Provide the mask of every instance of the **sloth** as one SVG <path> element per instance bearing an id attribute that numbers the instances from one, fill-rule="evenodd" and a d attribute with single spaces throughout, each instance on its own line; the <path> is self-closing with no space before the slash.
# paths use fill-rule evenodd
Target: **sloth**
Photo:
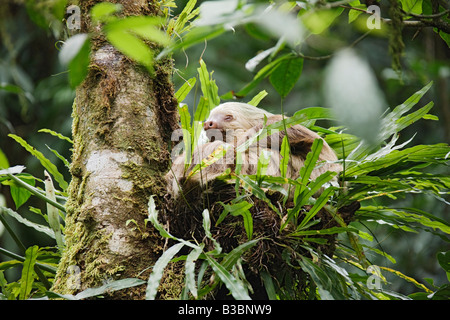
<path id="1" fill-rule="evenodd" d="M 220 105 L 212 110 L 203 127 L 210 142 L 199 145 L 193 152 L 192 162 L 186 169 L 185 162 L 185 155 L 181 154 L 173 161 L 172 168 L 166 176 L 169 193 L 176 198 L 181 191 L 185 195 L 198 188 L 202 189 L 221 175 L 228 169 L 232 171 L 236 169 L 236 149 L 253 137 L 266 126 L 283 120 L 283 115 L 276 115 L 251 105 L 243 103 L 229 102 Z M 297 124 L 272 134 L 268 133 L 266 137 L 256 142 L 249 143 L 248 147 L 240 156 L 240 173 L 246 175 L 252 175 L 256 174 L 259 158 L 264 154 L 269 157 L 265 174 L 271 176 L 281 176 L 280 164 L 282 160 L 280 149 L 283 137 L 287 134 L 291 152 L 287 167 L 286 178 L 297 179 L 301 169 L 314 141 L 319 138 L 323 140 L 323 146 L 318 160 L 318 164 L 313 170 L 309 178 L 313 180 L 323 173 L 328 171 L 341 172 L 342 168 L 333 149 L 316 133 L 301 125 Z M 193 168 L 205 159 L 212 159 L 213 163 L 192 174 Z M 222 151 L 224 156 L 218 159 L 211 155 Z"/>

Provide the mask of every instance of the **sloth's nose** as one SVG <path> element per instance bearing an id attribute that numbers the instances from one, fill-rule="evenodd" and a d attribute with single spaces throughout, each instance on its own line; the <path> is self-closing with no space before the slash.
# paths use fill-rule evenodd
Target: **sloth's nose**
<path id="1" fill-rule="evenodd" d="M 205 121 L 204 126 L 204 130 L 212 129 L 216 129 L 217 127 L 217 123 L 215 121 L 209 120 L 211 121 Z"/>

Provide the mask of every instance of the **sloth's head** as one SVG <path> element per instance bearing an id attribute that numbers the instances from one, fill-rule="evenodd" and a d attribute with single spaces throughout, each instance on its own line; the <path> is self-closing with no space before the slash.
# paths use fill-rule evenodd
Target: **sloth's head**
<path id="1" fill-rule="evenodd" d="M 207 135 L 211 140 L 218 139 L 225 141 L 225 135 L 229 136 L 230 135 L 237 136 L 244 131 L 261 124 L 264 120 L 264 116 L 269 117 L 273 115 L 273 114 L 264 110 L 248 104 L 235 102 L 228 102 L 218 106 L 211 111 L 209 117 L 204 123 L 204 128 L 207 133 Z"/>

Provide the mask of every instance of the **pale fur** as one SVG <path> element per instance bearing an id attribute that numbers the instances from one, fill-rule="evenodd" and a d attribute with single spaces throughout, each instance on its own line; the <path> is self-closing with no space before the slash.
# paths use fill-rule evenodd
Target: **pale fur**
<path id="1" fill-rule="evenodd" d="M 235 147 L 244 142 L 263 128 L 264 118 L 268 119 L 267 124 L 279 121 L 282 117 L 248 104 L 232 102 L 219 105 L 212 110 L 206 122 L 215 121 L 218 125 L 218 130 L 230 132 L 236 139 L 229 139 L 230 134 L 228 132 L 226 142 L 232 143 Z M 218 148 L 230 145 L 220 139 L 199 146 L 194 150 L 193 163 L 185 173 L 184 154 L 180 155 L 173 163 L 171 172 L 167 175 L 169 192 L 177 196 L 180 190 L 178 185 L 183 184 L 183 192 L 188 193 L 191 188 L 202 186 L 207 182 L 212 181 L 227 169 L 234 169 L 235 156 L 234 149 L 230 148 L 224 158 L 198 172 L 186 180 L 186 173 L 190 172 L 195 164 L 200 163 L 202 159 L 207 157 Z M 280 165 L 282 157 L 279 151 L 281 137 L 285 134 L 281 132 L 272 135 L 267 139 L 251 145 L 244 153 L 241 174 L 248 175 L 256 174 L 258 160 L 262 152 L 268 151 L 272 153 L 266 174 L 273 176 L 281 176 Z M 320 164 L 313 170 L 310 178 L 313 180 L 326 171 L 340 172 L 342 169 L 333 150 L 329 146 L 323 139 L 323 148 L 319 157 Z M 290 143 L 300 143 L 300 148 L 304 142 L 310 146 L 315 139 L 322 139 L 314 132 L 300 125 L 295 125 L 287 131 Z M 291 154 L 288 165 L 287 178 L 298 179 L 300 170 L 303 166 L 307 151 L 303 153 Z M 232 121 L 224 121 L 225 117 L 232 115 Z"/>
<path id="2" fill-rule="evenodd" d="M 235 130 L 242 129 L 246 130 L 256 126 L 264 122 L 264 116 L 269 117 L 273 115 L 273 114 L 269 112 L 251 105 L 245 103 L 233 102 L 228 102 L 220 105 L 215 108 L 211 111 L 209 116 L 206 121 L 220 121 L 224 115 L 233 115 L 234 121 L 227 124 L 227 129 Z"/>

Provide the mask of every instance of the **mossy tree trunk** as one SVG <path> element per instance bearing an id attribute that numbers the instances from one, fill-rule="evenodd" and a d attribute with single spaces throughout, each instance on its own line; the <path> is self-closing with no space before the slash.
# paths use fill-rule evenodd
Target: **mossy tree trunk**
<path id="1" fill-rule="evenodd" d="M 55 292 L 73 294 L 88 288 L 99 286 L 108 281 L 132 277 L 147 279 L 153 265 L 163 250 L 164 242 L 157 231 L 149 224 L 145 228 L 144 219 L 148 216 L 147 205 L 149 196 L 153 194 L 160 198 L 164 195 L 165 187 L 163 176 L 168 171 L 169 161 L 168 143 L 171 134 L 178 124 L 176 102 L 173 96 L 173 88 L 170 78 L 172 66 L 169 60 L 157 63 L 153 75 L 131 61 L 111 46 L 91 24 L 87 14 L 96 1 L 80 1 L 83 32 L 89 32 L 93 35 L 92 40 L 91 62 L 88 74 L 84 81 L 77 89 L 73 112 L 73 156 L 71 170 L 72 175 L 67 211 L 65 235 L 66 245 L 53 288 Z M 120 1 L 123 7 L 122 15 L 158 15 L 159 1 Z M 110 298 L 137 299 L 144 297 L 145 285 L 111 293 Z M 171 275 L 161 297 L 170 297 L 173 285 L 175 292 L 180 287 Z"/>

